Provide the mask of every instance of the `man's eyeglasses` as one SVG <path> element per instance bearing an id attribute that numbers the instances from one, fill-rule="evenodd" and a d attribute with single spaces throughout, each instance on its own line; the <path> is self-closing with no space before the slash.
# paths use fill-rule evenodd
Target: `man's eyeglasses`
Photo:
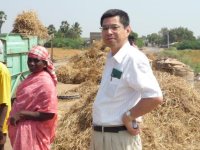
<path id="1" fill-rule="evenodd" d="M 103 31 L 108 31 L 110 29 L 112 31 L 117 31 L 119 27 L 120 28 L 122 26 L 116 25 L 106 25 L 99 28 Z"/>

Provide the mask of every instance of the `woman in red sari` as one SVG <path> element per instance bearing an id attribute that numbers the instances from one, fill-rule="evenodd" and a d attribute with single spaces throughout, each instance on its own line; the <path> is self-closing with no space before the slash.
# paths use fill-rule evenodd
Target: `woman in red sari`
<path id="1" fill-rule="evenodd" d="M 9 129 L 9 135 L 11 143 L 13 150 L 49 150 L 55 135 L 55 130 L 57 119 L 57 96 L 56 87 L 57 79 L 54 71 L 54 67 L 51 61 L 50 61 L 48 52 L 43 46 L 37 46 L 29 51 L 28 56 L 27 64 L 31 73 L 18 87 L 16 93 L 16 99 L 13 104 L 10 114 Z"/>

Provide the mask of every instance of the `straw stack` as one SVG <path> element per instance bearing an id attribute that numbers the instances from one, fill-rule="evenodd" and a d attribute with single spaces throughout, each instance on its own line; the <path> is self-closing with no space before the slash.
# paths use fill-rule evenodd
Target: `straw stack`
<path id="1" fill-rule="evenodd" d="M 155 71 L 154 72 L 159 82 L 164 95 L 164 103 L 159 108 L 144 116 L 144 123 L 143 128 L 141 134 L 143 145 L 144 150 L 190 150 L 195 150 L 199 149 L 200 145 L 200 130 L 199 126 L 200 122 L 200 97 L 198 92 L 188 83 L 183 78 L 175 76 L 165 72 Z M 78 88 L 67 92 L 74 92 L 79 93 L 80 97 L 81 97 L 71 109 L 66 111 L 63 116 L 59 120 L 59 124 L 57 130 L 57 136 L 55 141 L 52 146 L 52 150 L 87 150 L 89 146 L 91 134 L 92 116 L 92 105 L 96 95 L 98 88 L 99 84 L 100 83 L 96 82 L 100 75 L 96 73 L 92 76 L 93 80 L 87 76 L 85 76 L 88 80 L 84 80 Z M 97 48 L 95 49 L 90 49 L 93 51 L 84 54 L 83 56 L 76 56 L 76 58 L 73 58 L 71 63 L 67 64 L 70 69 L 85 68 L 89 70 L 92 68 L 96 68 L 102 71 L 103 66 L 105 61 L 105 55 L 101 55 L 102 51 Z M 61 73 L 59 78 L 65 78 L 65 76 Z M 81 77 L 84 78 L 85 74 Z M 92 54 L 94 55 L 87 55 Z"/>
<path id="2" fill-rule="evenodd" d="M 28 12 L 23 11 L 22 13 L 17 16 L 15 21 L 13 25 L 13 31 L 11 32 L 16 33 L 18 33 L 28 35 L 37 36 L 42 39 L 48 38 L 48 32 L 47 28 L 45 28 L 38 18 L 37 14 L 35 13 L 37 12 L 31 11 L 26 11 Z"/>

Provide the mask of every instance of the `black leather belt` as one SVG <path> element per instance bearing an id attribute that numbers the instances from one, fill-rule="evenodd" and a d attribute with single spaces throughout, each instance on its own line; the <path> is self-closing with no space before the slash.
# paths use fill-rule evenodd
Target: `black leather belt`
<path id="1" fill-rule="evenodd" d="M 105 132 L 110 132 L 117 133 L 117 132 L 126 130 L 128 129 L 124 126 L 115 126 L 111 127 L 97 126 L 93 126 L 94 131 Z"/>

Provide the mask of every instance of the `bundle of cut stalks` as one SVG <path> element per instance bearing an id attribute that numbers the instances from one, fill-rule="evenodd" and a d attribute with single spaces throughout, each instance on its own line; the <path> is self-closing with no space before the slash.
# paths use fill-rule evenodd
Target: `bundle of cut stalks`
<path id="1" fill-rule="evenodd" d="M 157 71 L 155 73 L 160 83 L 164 96 L 164 104 L 156 110 L 144 116 L 144 126 L 142 134 L 142 138 L 144 147 L 145 150 L 153 149 L 151 150 L 172 150 L 170 149 L 177 150 L 181 149 L 184 150 L 197 150 L 200 146 L 200 130 L 199 126 L 200 122 L 200 98 L 199 94 L 195 88 L 189 83 L 184 79 L 180 77 L 174 76 L 167 73 Z"/>
<path id="2" fill-rule="evenodd" d="M 73 57 L 69 60 L 67 64 L 59 68 L 56 72 L 58 79 L 58 81 L 63 83 L 70 84 L 79 84 L 86 81 L 91 81 L 97 84 L 100 82 L 101 78 L 101 76 L 104 64 L 105 64 L 105 60 L 107 53 L 104 52 L 108 50 L 102 46 L 102 43 L 96 43 L 91 47 L 92 48 L 81 55 Z"/>
<path id="3" fill-rule="evenodd" d="M 164 95 L 164 103 L 159 107 L 155 110 L 148 114 L 142 117 L 144 121 L 143 128 L 141 134 L 143 145 L 143 150 L 189 150 L 197 150 L 200 146 L 200 130 L 199 126 L 200 122 L 200 97 L 198 93 L 192 86 L 181 77 L 177 77 L 166 72 L 154 71 L 155 75 L 159 82 Z M 89 146 L 91 134 L 92 116 L 92 105 L 96 95 L 99 84 L 98 82 L 94 82 L 90 80 L 86 80 L 79 86 L 80 87 L 67 92 L 74 92 L 79 93 L 81 99 L 70 109 L 65 112 L 62 118 L 60 118 L 59 123 L 57 130 L 57 135 L 54 143 L 52 146 L 52 150 L 87 150 Z M 67 65 L 74 64 L 69 68 L 73 69 L 73 68 L 77 69 L 82 67 L 90 69 L 92 67 L 101 69 L 104 63 L 94 63 L 94 61 L 88 60 L 92 58 L 88 57 L 88 53 L 85 53 L 85 56 L 81 56 L 82 59 L 76 58 L 71 59 L 76 61 Z M 98 60 L 105 61 L 105 58 L 99 58 L 93 57 Z M 103 53 L 99 50 L 96 50 L 95 53 Z M 95 74 L 97 75 L 92 78 L 99 78 L 99 74 Z M 100 54 L 96 54 L 92 56 L 97 56 Z M 84 63 L 90 61 L 93 63 Z M 77 59 L 79 60 L 76 66 Z M 105 55 L 100 55 L 102 57 Z"/>
<path id="4" fill-rule="evenodd" d="M 200 130 L 199 126 L 200 120 L 200 97 L 198 93 L 184 80 L 180 77 L 176 77 L 171 75 L 167 73 L 159 72 L 155 72 L 163 91 L 165 103 L 159 107 L 159 108 L 148 114 L 142 117 L 144 121 L 143 128 L 141 134 L 143 145 L 143 150 L 180 150 L 178 149 L 187 150 L 197 150 L 200 146 Z M 97 91 L 98 87 L 99 86 L 90 81 L 82 83 L 80 87 L 70 92 L 75 92 L 81 94 L 81 100 L 74 105 L 71 109 L 65 112 L 64 116 L 60 119 L 58 128 L 57 129 L 57 136 L 55 141 L 53 145 L 53 150 L 65 150 L 69 149 L 74 150 L 86 150 L 89 148 L 89 144 L 91 135 L 92 115 L 91 117 L 92 108 L 92 104 L 95 98 Z"/>
<path id="5" fill-rule="evenodd" d="M 38 18 L 37 13 L 33 11 L 26 11 L 28 12 L 23 11 L 22 14 L 19 14 L 16 19 L 13 25 L 13 31 L 11 32 L 15 33 L 19 33 L 21 34 L 28 35 L 37 36 L 42 39 L 48 38 L 48 31 L 43 25 Z"/>
<path id="6" fill-rule="evenodd" d="M 52 150 L 88 150 L 89 142 L 90 144 L 91 128 L 92 121 L 91 118 L 91 112 L 93 100 L 96 95 L 97 89 L 98 88 L 97 84 L 94 84 L 94 82 L 89 81 L 83 83 L 76 89 L 72 91 L 69 91 L 69 93 L 72 92 L 80 93 L 81 99 L 72 106 L 69 110 L 65 112 L 62 118 L 60 118 L 58 128 L 56 129 L 57 135 L 56 133 L 56 138 L 53 145 L 52 146 Z"/>

